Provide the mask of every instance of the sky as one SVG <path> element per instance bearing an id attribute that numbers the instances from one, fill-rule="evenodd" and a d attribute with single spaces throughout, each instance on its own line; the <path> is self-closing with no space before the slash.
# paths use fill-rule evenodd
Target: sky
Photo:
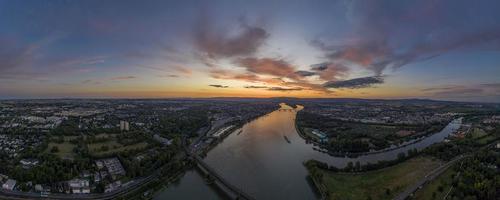
<path id="1" fill-rule="evenodd" d="M 238 0 L 216 1 L 132 1 L 120 0 L 92 1 L 26 0 L 22 1 L 0 0 L 0 98 L 166 98 L 189 97 L 275 97 L 348 98 L 424 98 L 446 100 L 488 102 L 500 102 L 500 0 L 469 1 L 454 0 L 376 1 L 339 0 L 277 1 L 248 1 Z"/>

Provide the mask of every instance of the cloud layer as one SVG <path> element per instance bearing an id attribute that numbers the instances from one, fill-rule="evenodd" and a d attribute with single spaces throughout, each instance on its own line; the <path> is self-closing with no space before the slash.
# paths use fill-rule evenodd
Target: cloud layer
<path id="1" fill-rule="evenodd" d="M 353 32 L 352 39 L 345 43 L 333 45 L 320 39 L 313 40 L 311 44 L 325 52 L 325 57 L 335 62 L 346 62 L 361 66 L 373 71 L 377 75 L 381 75 L 385 69 L 389 67 L 395 69 L 416 62 L 432 58 L 458 49 L 483 48 L 500 51 L 500 26 L 497 13 L 487 4 L 479 4 L 475 6 L 469 6 L 470 2 L 464 1 L 443 1 L 423 0 L 410 2 L 406 1 L 385 1 L 379 2 L 351 1 L 349 16 L 353 25 Z"/>
<path id="2" fill-rule="evenodd" d="M 324 83 L 323 86 L 327 88 L 347 88 L 351 89 L 362 88 L 370 87 L 377 84 L 381 84 L 385 82 L 384 81 L 383 77 L 379 76 L 372 76 L 370 77 L 363 77 L 340 81 L 332 81 Z"/>
<path id="3" fill-rule="evenodd" d="M 229 35 L 226 30 L 217 29 L 214 23 L 209 15 L 203 15 L 196 26 L 194 32 L 196 45 L 200 51 L 207 55 L 210 58 L 221 58 L 248 55 L 255 53 L 269 35 L 269 33 L 262 27 L 254 25 L 249 25 L 243 18 L 239 22 L 239 27 L 238 34 L 234 35 Z"/>

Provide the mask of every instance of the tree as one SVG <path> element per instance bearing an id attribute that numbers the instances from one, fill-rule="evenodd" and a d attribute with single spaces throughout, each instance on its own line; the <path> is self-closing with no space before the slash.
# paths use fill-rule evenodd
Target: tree
<path id="1" fill-rule="evenodd" d="M 53 146 L 50 151 L 51 153 L 55 153 L 59 152 L 59 150 L 57 146 Z"/>
<path id="2" fill-rule="evenodd" d="M 388 197 L 391 193 L 391 192 L 390 188 L 386 188 L 385 193 Z"/>
<path id="3" fill-rule="evenodd" d="M 101 151 L 108 151 L 109 149 L 110 148 L 106 145 L 105 145 L 101 147 Z"/>

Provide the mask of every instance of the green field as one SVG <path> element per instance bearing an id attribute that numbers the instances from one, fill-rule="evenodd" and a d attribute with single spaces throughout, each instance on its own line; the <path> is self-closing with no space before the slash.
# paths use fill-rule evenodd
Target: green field
<path id="1" fill-rule="evenodd" d="M 446 196 L 446 193 L 450 190 L 451 186 L 452 177 L 455 173 L 454 169 L 452 167 L 448 169 L 444 172 L 444 173 L 440 175 L 435 179 L 416 192 L 413 198 L 414 199 L 421 200 L 442 199 Z"/>
<path id="2" fill-rule="evenodd" d="M 378 199 L 391 199 L 404 190 L 405 188 L 414 183 L 423 177 L 428 173 L 439 166 L 442 162 L 429 158 L 420 157 L 411 159 L 400 164 L 379 170 L 362 173 L 335 173 L 324 170 L 320 170 L 323 174 L 321 183 L 323 188 L 326 188 L 329 199 L 355 200 Z"/>
<path id="3" fill-rule="evenodd" d="M 487 135 L 487 133 L 482 129 L 478 128 L 474 128 L 472 132 L 472 137 L 475 139 L 480 138 Z"/>
<path id="4" fill-rule="evenodd" d="M 97 156 L 130 150 L 141 149 L 147 147 L 148 143 L 144 141 L 129 145 L 124 145 L 119 143 L 116 139 L 116 134 L 103 133 L 95 135 L 95 139 L 106 139 L 101 142 L 93 142 L 88 144 L 87 147 L 90 153 Z M 78 136 L 64 136 L 62 143 L 58 143 L 54 141 L 50 142 L 45 152 L 50 153 L 51 147 L 57 146 L 59 152 L 52 153 L 63 159 L 73 159 L 75 155 L 73 149 L 77 146 L 69 141 L 77 139 L 80 137 Z M 90 142 L 88 137 L 84 135 L 83 140 Z M 107 146 L 107 150 L 103 151 L 102 147 Z M 52 137 L 53 140 L 60 139 L 57 137 Z"/>
<path id="5" fill-rule="evenodd" d="M 101 155 L 119 152 L 130 150 L 140 149 L 144 148 L 148 146 L 148 142 L 141 142 L 134 144 L 125 146 L 116 142 L 116 141 L 113 140 L 111 141 L 99 143 L 93 143 L 88 145 L 90 153 L 94 155 Z M 107 146 L 109 150 L 104 151 L 100 150 L 102 146 Z"/>
<path id="6" fill-rule="evenodd" d="M 75 154 L 74 155 L 73 148 L 76 147 L 76 146 L 67 141 L 64 142 L 59 144 L 57 143 L 51 142 L 48 144 L 48 148 L 44 151 L 49 152 L 55 146 L 57 146 L 58 150 L 58 152 L 54 153 L 53 154 L 58 156 L 63 159 L 73 159 Z"/>

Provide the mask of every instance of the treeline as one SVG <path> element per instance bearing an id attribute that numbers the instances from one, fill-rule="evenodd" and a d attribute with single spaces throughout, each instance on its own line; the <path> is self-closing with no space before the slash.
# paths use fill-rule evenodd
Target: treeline
<path id="1" fill-rule="evenodd" d="M 83 170 L 94 168 L 90 159 L 79 158 L 72 161 L 70 160 L 63 160 L 51 154 L 42 154 L 36 158 L 41 161 L 40 164 L 29 169 L 24 169 L 19 165 L 13 168 L 11 168 L 9 174 L 15 179 L 20 182 L 26 182 L 31 181 L 35 184 L 43 183 L 44 184 L 54 185 L 59 182 L 64 180 L 68 180 L 78 175 Z"/>
<path id="2" fill-rule="evenodd" d="M 346 167 L 342 168 L 338 168 L 334 166 L 331 166 L 326 163 L 320 161 L 314 160 L 309 160 L 304 163 L 306 167 L 310 172 L 314 170 L 320 169 L 327 170 L 334 172 L 363 172 L 380 169 L 388 167 L 400 163 L 409 159 L 419 154 L 416 149 L 412 149 L 405 153 L 403 152 L 399 153 L 397 159 L 385 161 L 380 161 L 376 163 L 372 163 L 368 162 L 366 164 L 362 164 L 358 161 L 354 162 L 348 162 Z"/>
<path id="3" fill-rule="evenodd" d="M 476 153 L 473 157 L 465 158 L 462 164 L 457 164 L 454 168 L 455 172 L 451 177 L 451 184 L 454 189 L 449 193 L 450 199 L 461 199 L 494 200 L 500 199 L 500 174 L 498 170 L 500 169 L 500 154 L 498 151 L 488 150 L 483 150 L 483 151 Z M 441 183 L 440 188 L 443 188 L 443 183 Z"/>
<path id="4" fill-rule="evenodd" d="M 207 111 L 206 111 L 201 108 L 192 108 L 189 109 L 178 111 L 161 117 L 159 123 L 153 127 L 153 132 L 162 134 L 166 136 L 178 134 L 182 135 L 193 136 L 197 130 L 209 124 L 209 120 Z"/>

